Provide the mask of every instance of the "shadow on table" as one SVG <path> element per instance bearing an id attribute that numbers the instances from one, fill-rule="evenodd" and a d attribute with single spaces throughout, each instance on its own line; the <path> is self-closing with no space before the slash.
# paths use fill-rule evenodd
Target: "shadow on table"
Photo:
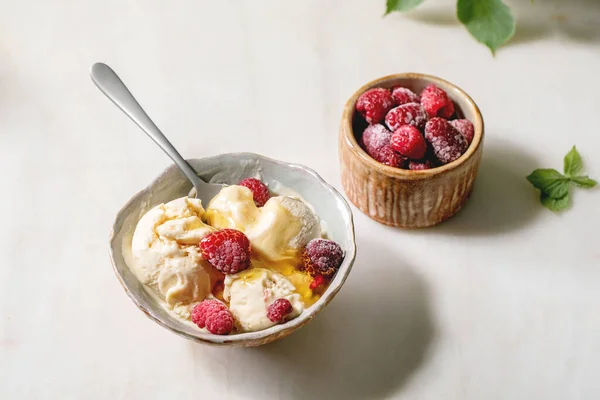
<path id="1" fill-rule="evenodd" d="M 558 35 L 574 41 L 583 42 L 593 42 L 600 41 L 600 2 L 596 0 L 571 0 L 567 2 L 563 0 L 547 0 L 533 4 L 527 1 L 510 4 L 513 14 L 518 16 L 515 34 L 506 46 L 521 44 L 542 39 L 549 36 Z M 428 7 L 421 6 L 406 13 L 393 13 L 404 18 L 433 26 L 449 26 L 458 25 L 455 3 L 443 5 L 439 4 Z"/>
<path id="2" fill-rule="evenodd" d="M 429 25 L 440 26 L 454 26 L 459 24 L 456 14 L 455 4 L 443 7 L 441 6 L 433 8 L 418 8 L 402 15 L 406 18 Z"/>
<path id="3" fill-rule="evenodd" d="M 227 351 L 228 365 L 233 365 L 233 356 L 239 364 L 243 358 L 243 371 L 232 367 L 225 376 L 215 374 L 216 384 L 227 385 L 228 390 L 252 398 L 339 399 L 358 399 L 383 397 L 400 389 L 421 365 L 434 334 L 434 328 L 431 319 L 427 289 L 424 281 L 410 268 L 402 263 L 393 252 L 363 238 L 358 244 L 360 258 L 354 268 L 369 270 L 362 272 L 360 282 L 351 275 L 345 286 L 332 303 L 313 322 L 286 338 L 266 346 L 249 349 L 216 350 L 210 356 L 219 357 L 219 351 Z"/>
<path id="4" fill-rule="evenodd" d="M 506 233 L 522 228 L 534 220 L 543 209 L 540 204 L 537 192 L 525 178 L 539 166 L 534 157 L 522 149 L 501 139 L 487 137 L 485 141 L 482 159 L 471 197 L 460 212 L 447 221 L 433 228 L 432 231 L 457 235 L 477 236 L 482 235 L 494 235 Z"/>
<path id="5" fill-rule="evenodd" d="M 528 2 L 519 2 L 511 5 L 518 17 L 515 34 L 507 45 L 515 45 L 538 40 L 549 36 L 558 35 L 577 42 L 596 42 L 600 40 L 600 3 L 596 0 L 572 0 L 568 2 L 561 0 L 546 0 L 542 2 L 537 2 L 533 5 Z"/>

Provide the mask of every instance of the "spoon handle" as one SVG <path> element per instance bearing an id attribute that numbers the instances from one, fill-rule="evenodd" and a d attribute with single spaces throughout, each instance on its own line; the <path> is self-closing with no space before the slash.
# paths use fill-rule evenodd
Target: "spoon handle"
<path id="1" fill-rule="evenodd" d="M 191 166 L 180 154 L 149 117 L 115 72 L 107 65 L 103 63 L 95 63 L 91 68 L 91 78 L 98 88 L 118 107 L 150 137 L 175 163 L 198 190 L 198 187 L 205 183 L 198 176 Z"/>

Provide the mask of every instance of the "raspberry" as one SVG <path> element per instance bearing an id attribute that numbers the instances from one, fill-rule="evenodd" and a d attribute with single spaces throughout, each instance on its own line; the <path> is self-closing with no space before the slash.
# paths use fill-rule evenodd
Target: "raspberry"
<path id="1" fill-rule="evenodd" d="M 261 181 L 257 179 L 253 178 L 246 178 L 239 183 L 240 186 L 246 187 L 252 191 L 254 201 L 257 207 L 262 207 L 268 201 L 270 197 L 270 193 L 268 187 Z"/>
<path id="2" fill-rule="evenodd" d="M 394 150 L 390 144 L 387 144 L 371 152 L 368 152 L 369 155 L 377 161 L 381 163 L 392 167 L 401 168 L 405 165 L 407 159 L 403 156 L 399 154 Z"/>
<path id="3" fill-rule="evenodd" d="M 400 105 L 410 103 L 419 103 L 420 99 L 419 95 L 418 95 L 409 89 L 401 86 L 397 86 L 392 89 L 392 96 L 396 104 L 396 105 Z"/>
<path id="4" fill-rule="evenodd" d="M 394 101 L 391 93 L 389 90 L 381 88 L 375 88 L 367 91 L 358 98 L 356 105 L 356 109 L 370 124 L 382 122 L 387 113 L 394 105 Z"/>
<path id="5" fill-rule="evenodd" d="M 468 144 L 471 144 L 474 136 L 474 126 L 469 120 L 465 119 L 450 120 L 450 124 L 460 132 L 464 135 L 467 140 Z"/>
<path id="6" fill-rule="evenodd" d="M 311 290 L 315 290 L 316 289 L 325 283 L 325 279 L 322 274 L 321 276 L 320 274 L 316 276 L 315 276 L 311 283 L 310 283 L 309 287 Z"/>
<path id="7" fill-rule="evenodd" d="M 427 114 L 421 105 L 417 103 L 407 103 L 394 108 L 389 111 L 385 118 L 385 122 L 389 129 L 394 131 L 403 125 L 412 125 L 418 128 L 422 128 L 428 119 Z"/>
<path id="8" fill-rule="evenodd" d="M 447 119 L 454 113 L 454 106 L 447 93 L 433 84 L 429 84 L 421 93 L 421 104 L 429 116 L 431 119 L 439 114 Z"/>
<path id="9" fill-rule="evenodd" d="M 425 137 L 430 143 L 436 156 L 442 164 L 447 164 L 459 158 L 464 153 L 468 146 L 467 140 L 463 134 L 456 129 L 446 120 L 442 118 L 436 117 L 428 121 L 425 128 Z"/>
<path id="10" fill-rule="evenodd" d="M 391 139 L 391 145 L 393 149 L 402 155 L 410 159 L 420 159 L 424 157 L 427 150 L 427 144 L 421 132 L 415 127 L 411 125 L 403 125 L 394 132 Z"/>
<path id="11" fill-rule="evenodd" d="M 454 103 L 450 100 L 445 106 L 440 109 L 438 113 L 440 117 L 448 119 L 454 114 L 455 110 Z"/>
<path id="12" fill-rule="evenodd" d="M 283 322 L 285 316 L 293 311 L 293 307 L 289 300 L 283 298 L 279 298 L 269 305 L 267 311 L 267 316 L 269 320 L 275 323 Z"/>
<path id="13" fill-rule="evenodd" d="M 405 157 L 398 154 L 391 148 L 390 142 L 392 133 L 386 129 L 382 124 L 373 124 L 366 128 L 361 139 L 361 143 L 366 152 L 374 159 L 379 162 L 394 167 L 401 167 L 406 161 Z"/>
<path id="14" fill-rule="evenodd" d="M 212 299 L 208 299 L 196 305 L 192 312 L 192 322 L 196 324 L 199 328 L 206 328 L 211 333 L 219 335 L 225 335 L 230 333 L 233 328 L 233 317 L 226 305 L 217 300 Z"/>
<path id="15" fill-rule="evenodd" d="M 218 335 L 226 335 L 230 333 L 233 329 L 233 317 L 230 311 L 228 309 L 223 311 L 209 315 L 206 320 L 206 328 L 210 333 Z"/>
<path id="16" fill-rule="evenodd" d="M 344 256 L 341 248 L 336 242 L 326 239 L 319 238 L 310 240 L 304 250 L 302 256 L 304 266 L 311 276 L 315 277 L 320 275 L 328 279 L 334 276 L 341 264 Z"/>
<path id="17" fill-rule="evenodd" d="M 198 304 L 193 308 L 191 318 L 193 323 L 197 325 L 201 328 L 204 328 L 206 324 L 206 318 L 208 314 L 215 312 L 222 311 L 227 309 L 226 305 L 221 302 L 217 300 L 211 299 L 206 300 Z"/>
<path id="18" fill-rule="evenodd" d="M 414 161 L 410 160 L 408 165 L 410 170 L 425 170 L 429 169 L 434 168 L 434 164 L 429 160 L 421 161 Z"/>
<path id="19" fill-rule="evenodd" d="M 226 274 L 233 274 L 246 269 L 250 266 L 250 242 L 244 233 L 234 229 L 224 229 L 209 234 L 200 241 L 200 247 L 203 257 L 212 265 L 220 271 Z"/>
<path id="20" fill-rule="evenodd" d="M 379 124 L 374 124 L 367 127 L 364 131 L 362 137 L 362 142 L 363 146 L 367 152 L 373 151 L 385 145 L 390 143 L 392 133 L 386 129 L 383 125 Z"/>

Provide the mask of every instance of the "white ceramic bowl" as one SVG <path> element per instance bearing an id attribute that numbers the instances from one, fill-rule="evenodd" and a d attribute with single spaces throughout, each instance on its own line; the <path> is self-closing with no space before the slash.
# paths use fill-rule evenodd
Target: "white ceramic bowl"
<path id="1" fill-rule="evenodd" d="M 203 332 L 193 326 L 181 322 L 161 307 L 132 273 L 126 263 L 123 252 L 123 247 L 129 245 L 137 223 L 143 214 L 154 206 L 187 195 L 192 186 L 174 164 L 169 167 L 143 190 L 133 196 L 117 214 L 110 237 L 110 257 L 116 274 L 130 299 L 151 319 L 172 332 L 195 341 L 217 345 L 236 346 L 256 346 L 268 343 L 286 336 L 307 323 L 333 299 L 344 283 L 354 262 L 356 250 L 352 213 L 346 201 L 338 191 L 328 184 L 314 171 L 302 165 L 286 163 L 250 153 L 232 153 L 206 158 L 188 160 L 201 177 L 207 181 L 218 183 L 234 184 L 246 177 L 260 175 L 261 179 L 270 185 L 280 184 L 297 192 L 313 206 L 318 216 L 325 221 L 329 238 L 339 243 L 345 253 L 345 258 L 338 272 L 321 298 L 296 318 L 287 322 L 261 331 L 220 336 Z"/>

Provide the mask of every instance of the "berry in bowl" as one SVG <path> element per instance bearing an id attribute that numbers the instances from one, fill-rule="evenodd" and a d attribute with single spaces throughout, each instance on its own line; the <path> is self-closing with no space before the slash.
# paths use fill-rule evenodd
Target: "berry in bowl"
<path id="1" fill-rule="evenodd" d="M 170 167 L 144 190 L 133 197 L 117 216 L 111 237 L 111 256 L 116 274 L 133 302 L 152 319 L 168 329 L 189 339 L 217 345 L 252 346 L 264 344 L 285 336 L 304 325 L 332 300 L 343 284 L 351 268 L 355 254 L 354 233 L 351 212 L 343 197 L 311 170 L 302 166 L 284 163 L 249 153 L 240 153 L 189 161 L 205 181 L 229 184 L 205 205 L 198 199 L 189 196 L 190 185 L 174 166 Z"/>
<path id="2" fill-rule="evenodd" d="M 482 154 L 484 125 L 480 111 L 474 102 L 464 91 L 447 81 L 425 74 L 403 73 L 378 79 L 363 86 L 347 101 L 340 126 L 339 149 L 343 186 L 349 199 L 363 212 L 376 221 L 404 228 L 416 228 L 432 226 L 449 218 L 458 212 L 469 198 Z"/>

